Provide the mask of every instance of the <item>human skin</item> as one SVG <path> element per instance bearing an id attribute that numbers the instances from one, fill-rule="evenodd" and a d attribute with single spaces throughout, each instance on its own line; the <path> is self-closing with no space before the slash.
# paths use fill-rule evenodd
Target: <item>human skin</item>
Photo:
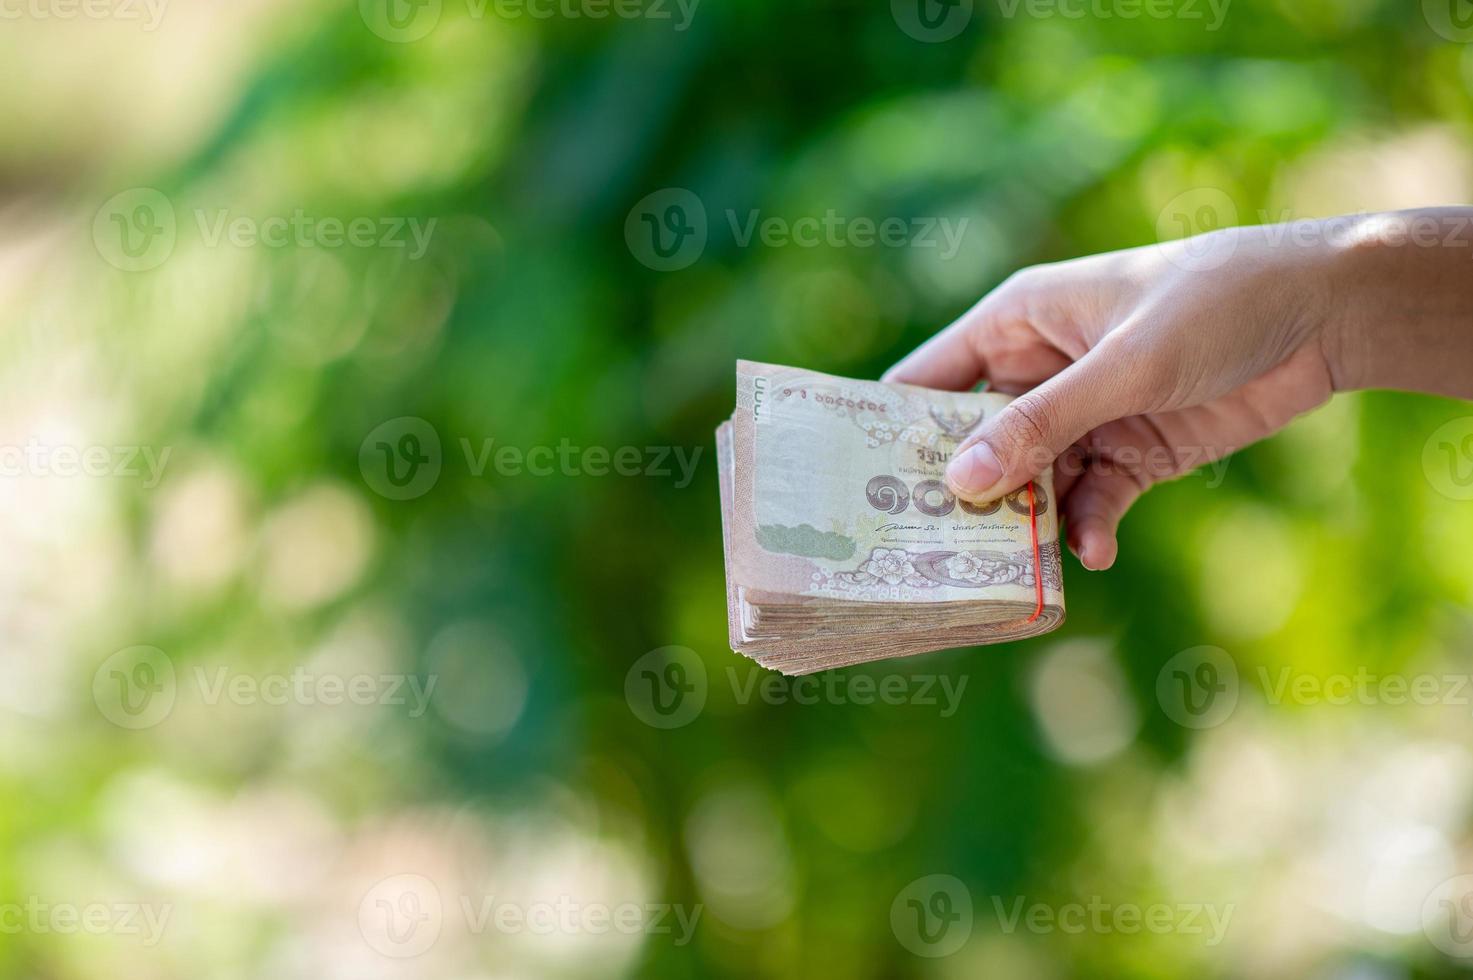
<path id="1" fill-rule="evenodd" d="M 1119 520 L 1146 489 L 1267 436 L 1341 391 L 1383 387 L 1473 399 L 1473 208 L 1452 207 L 1223 230 L 1190 239 L 1032 267 L 1014 275 L 885 374 L 884 380 L 962 391 L 985 379 L 993 389 L 1021 396 L 963 441 L 945 473 L 952 490 L 967 500 L 987 500 L 1009 493 L 1052 466 L 1069 546 L 1087 569 L 1105 569 L 1115 562 Z"/>

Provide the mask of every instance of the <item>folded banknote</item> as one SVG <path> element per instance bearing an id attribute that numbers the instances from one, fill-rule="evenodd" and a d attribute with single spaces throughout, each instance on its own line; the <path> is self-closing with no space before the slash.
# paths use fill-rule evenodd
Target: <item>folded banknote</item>
<path id="1" fill-rule="evenodd" d="M 998 642 L 1046 633 L 1063 622 L 1064 608 L 1056 510 L 1049 473 L 1000 500 L 976 502 L 956 498 L 942 479 L 946 463 L 963 438 L 1012 399 L 1000 393 L 938 391 L 907 385 L 841 378 L 788 367 L 739 361 L 735 413 L 716 431 L 731 644 L 734 650 L 783 673 L 797 674 L 945 648 Z"/>

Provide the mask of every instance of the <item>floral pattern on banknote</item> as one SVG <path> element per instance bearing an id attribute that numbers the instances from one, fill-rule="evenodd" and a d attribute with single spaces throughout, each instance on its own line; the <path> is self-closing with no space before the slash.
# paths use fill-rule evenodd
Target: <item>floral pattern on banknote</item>
<path id="1" fill-rule="evenodd" d="M 1013 584 L 1031 588 L 1035 583 L 1034 556 L 1030 550 L 1008 554 L 986 551 L 933 551 L 912 553 L 904 549 L 876 547 L 856 569 L 850 571 L 814 572 L 813 583 L 816 588 L 844 592 L 871 589 L 882 584 L 892 586 L 904 585 L 924 589 L 946 586 L 965 588 L 982 588 Z M 1061 589 L 1061 567 L 1057 543 L 1041 545 L 1039 556 L 1046 588 Z"/>
<path id="2" fill-rule="evenodd" d="M 971 552 L 960 552 L 945 561 L 944 568 L 952 578 L 977 584 L 981 584 L 989 579 L 992 570 L 984 559 Z"/>
<path id="3" fill-rule="evenodd" d="M 909 553 L 902 549 L 874 548 L 869 558 L 861 567 L 859 573 L 848 573 L 866 576 L 869 584 L 880 580 L 890 585 L 906 584 L 915 587 L 928 587 L 935 584 L 919 574 L 911 561 Z"/>

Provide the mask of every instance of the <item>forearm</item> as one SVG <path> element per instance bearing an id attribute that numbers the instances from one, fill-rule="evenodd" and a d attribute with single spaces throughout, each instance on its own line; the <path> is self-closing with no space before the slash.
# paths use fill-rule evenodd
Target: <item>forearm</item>
<path id="1" fill-rule="evenodd" d="M 1331 304 L 1323 328 L 1323 344 L 1336 389 L 1391 388 L 1473 399 L 1473 208 L 1449 207 L 1366 216 L 1336 227 L 1326 251 L 1326 273 L 1329 278 Z"/>

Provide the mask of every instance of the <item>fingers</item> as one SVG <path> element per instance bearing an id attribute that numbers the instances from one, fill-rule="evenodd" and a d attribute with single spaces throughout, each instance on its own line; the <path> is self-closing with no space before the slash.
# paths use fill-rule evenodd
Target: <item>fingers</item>
<path id="1" fill-rule="evenodd" d="M 1038 387 L 1015 400 L 996 415 L 986 420 L 978 431 L 962 443 L 946 470 L 946 479 L 955 493 L 968 500 L 992 500 L 1018 488 L 1050 466 L 1066 449 L 1092 429 L 1137 411 L 1134 387 L 1123 383 L 1127 371 L 1103 344 Z"/>
<path id="2" fill-rule="evenodd" d="M 1112 566 L 1118 554 L 1117 530 L 1123 516 L 1144 491 L 1144 484 L 1137 478 L 1123 471 L 1116 470 L 1109 472 L 1089 472 L 1080 477 L 1061 507 L 1067 526 L 1067 544 L 1087 569 L 1102 570 Z"/>
<path id="3" fill-rule="evenodd" d="M 986 375 L 987 366 L 977 339 L 985 315 L 983 308 L 989 299 L 985 298 L 966 313 L 927 341 L 883 374 L 881 381 L 904 383 L 944 390 L 967 390 Z"/>
<path id="4" fill-rule="evenodd" d="M 1088 569 L 1109 568 L 1116 559 L 1118 526 L 1125 513 L 1146 490 L 1158 482 L 1175 478 L 1205 462 L 1223 455 L 1221 450 L 1201 444 L 1194 416 L 1209 409 L 1193 409 L 1154 416 L 1132 416 L 1101 426 L 1074 445 L 1055 464 L 1054 487 L 1060 513 L 1067 525 L 1067 540 L 1072 551 Z"/>
<path id="5" fill-rule="evenodd" d="M 1043 279 L 1041 270 L 1036 267 L 1017 272 L 985 296 L 960 317 L 882 375 L 882 381 L 906 383 L 944 390 L 966 390 L 988 375 L 989 368 L 985 338 L 994 326 L 1026 323 L 1026 297 L 1038 288 Z"/>
<path id="6" fill-rule="evenodd" d="M 1061 502 L 1065 500 L 1074 485 L 1083 474 L 1089 459 L 1089 450 L 1086 444 L 1089 437 L 1078 441 L 1056 459 L 1053 466 L 1052 485 L 1056 500 Z"/>

